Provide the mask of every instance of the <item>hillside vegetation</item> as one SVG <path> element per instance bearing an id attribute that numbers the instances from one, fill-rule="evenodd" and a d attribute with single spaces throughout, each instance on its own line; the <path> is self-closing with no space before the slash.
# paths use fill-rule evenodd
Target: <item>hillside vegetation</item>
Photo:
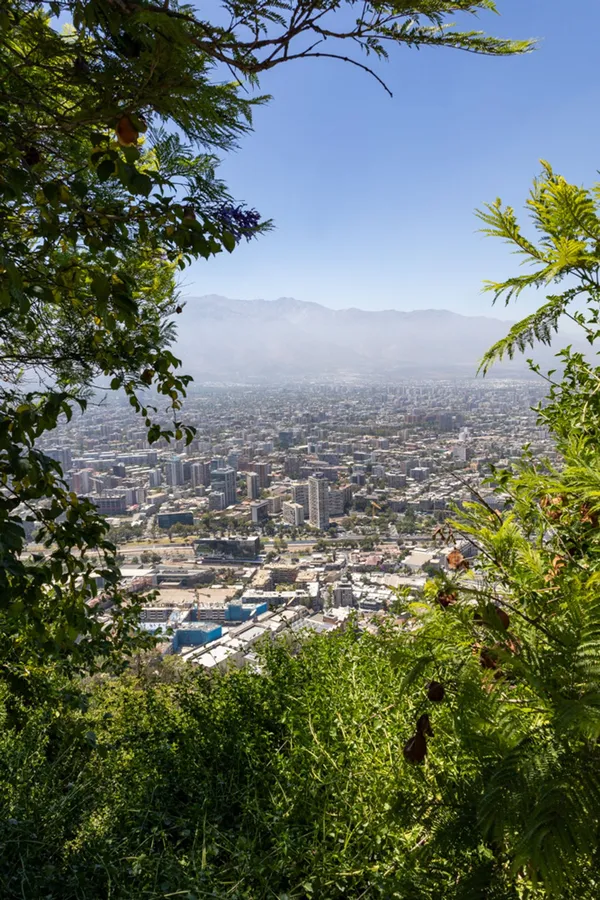
<path id="1" fill-rule="evenodd" d="M 516 898 L 528 879 L 511 871 L 509 851 L 494 840 L 495 816 L 512 812 L 497 808 L 498 780 L 528 731 L 531 714 L 503 701 L 505 692 L 482 684 L 479 665 L 459 624 L 449 636 L 442 610 L 431 612 L 428 631 L 433 649 L 445 632 L 443 655 L 426 663 L 421 658 L 421 640 L 402 639 L 385 630 L 377 636 L 348 634 L 311 637 L 296 658 L 283 645 L 267 652 L 265 675 L 238 672 L 215 678 L 167 664 L 144 675 L 99 683 L 79 695 L 86 711 L 49 705 L 24 715 L 18 727 L 3 728 L 1 741 L 0 842 L 0 892 L 3 897 L 51 898 L 278 897 Z M 429 713 L 433 734 L 424 766 L 407 761 L 402 750 L 423 711 Z M 521 773 L 530 782 L 528 795 L 514 798 L 523 818 L 531 814 L 531 802 L 543 793 L 547 771 Z M 432 675 L 444 683 L 447 697 L 440 704 L 427 700 L 427 684 Z M 571 896 L 585 897 L 584 882 L 576 878 Z M 563 779 L 571 779 L 571 761 L 562 759 Z M 535 764 L 523 750 L 522 768 Z M 518 785 L 506 783 L 507 796 Z"/>

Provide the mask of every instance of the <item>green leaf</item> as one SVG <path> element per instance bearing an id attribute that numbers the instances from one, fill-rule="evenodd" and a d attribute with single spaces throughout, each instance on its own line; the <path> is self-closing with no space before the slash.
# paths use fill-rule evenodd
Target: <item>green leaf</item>
<path id="1" fill-rule="evenodd" d="M 97 166 L 96 173 L 98 178 L 101 182 L 105 182 L 116 173 L 116 163 L 111 159 L 105 159 Z"/>
<path id="2" fill-rule="evenodd" d="M 223 244 L 229 253 L 232 253 L 236 246 L 236 242 L 235 238 L 231 233 L 227 232 L 223 232 L 221 236 Z"/>
<path id="3" fill-rule="evenodd" d="M 99 300 L 103 303 L 107 303 L 111 294 L 111 280 L 103 273 L 97 272 L 92 275 L 92 289 L 98 300 Z"/>
<path id="4" fill-rule="evenodd" d="M 136 162 L 140 157 L 140 151 L 137 147 L 133 146 L 127 146 L 122 148 L 122 151 L 128 163 L 132 164 Z"/>
<path id="5" fill-rule="evenodd" d="M 132 178 L 129 181 L 128 186 L 132 193 L 139 194 L 148 197 L 152 191 L 153 185 L 152 179 L 146 174 L 136 171 Z"/>

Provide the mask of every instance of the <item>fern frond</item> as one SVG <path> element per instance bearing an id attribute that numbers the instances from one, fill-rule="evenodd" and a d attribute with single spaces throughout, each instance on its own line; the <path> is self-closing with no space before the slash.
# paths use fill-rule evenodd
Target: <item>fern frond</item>
<path id="1" fill-rule="evenodd" d="M 537 730 L 517 743 L 494 772 L 479 806 L 479 820 L 485 834 L 510 850 L 513 871 L 527 869 L 535 885 L 541 883 L 550 897 L 564 899 L 575 880 L 584 860 L 591 861 L 597 843 L 600 782 L 595 763 L 589 760 L 587 752 L 575 753 L 567 747 L 559 747 L 545 741 L 549 736 L 546 730 Z M 516 833 L 520 837 L 513 843 Z"/>
<path id="2" fill-rule="evenodd" d="M 502 282 L 496 282 L 489 280 L 484 281 L 483 293 L 493 293 L 494 295 L 492 302 L 493 306 L 502 297 L 506 306 L 510 301 L 516 298 L 527 288 L 540 288 L 545 286 L 552 280 L 554 267 L 550 264 L 542 269 L 528 275 L 516 276 L 509 278 Z"/>
<path id="3" fill-rule="evenodd" d="M 581 679 L 587 682 L 600 683 L 600 595 L 596 594 L 595 598 L 589 600 L 583 612 L 584 617 L 579 644 L 575 660 L 575 665 Z"/>
<path id="4" fill-rule="evenodd" d="M 542 306 L 534 313 L 512 326 L 507 336 L 496 343 L 486 352 L 477 370 L 486 375 L 494 362 L 500 361 L 506 356 L 512 359 L 516 351 L 524 352 L 527 347 L 532 347 L 537 343 L 550 345 L 553 335 L 558 329 L 558 322 L 566 307 L 571 301 L 571 296 L 565 298 L 565 294 L 548 298 L 548 302 Z"/>
<path id="5" fill-rule="evenodd" d="M 501 199 L 497 198 L 494 203 L 486 204 L 482 210 L 476 210 L 476 216 L 488 227 L 480 230 L 488 236 L 500 237 L 503 241 L 516 245 L 516 251 L 542 262 L 546 261 L 544 252 L 524 236 L 522 232 L 513 208 L 509 206 L 503 208 Z"/>

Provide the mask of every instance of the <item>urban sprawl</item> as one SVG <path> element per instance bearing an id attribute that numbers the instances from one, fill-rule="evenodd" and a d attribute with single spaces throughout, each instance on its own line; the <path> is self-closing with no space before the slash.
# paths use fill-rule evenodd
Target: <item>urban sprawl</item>
<path id="1" fill-rule="evenodd" d="M 121 557 L 124 591 L 154 593 L 142 612 L 139 627 L 159 634 L 161 650 L 207 668 L 250 665 L 260 666 L 256 645 L 281 633 L 327 632 L 344 626 L 352 612 L 361 628 L 374 628 L 393 603 L 399 588 L 417 592 L 433 569 L 446 569 L 448 555 L 456 545 L 435 539 L 436 528 L 463 503 L 479 497 L 498 509 L 504 502 L 486 482 L 492 466 L 510 466 L 527 443 L 535 455 L 554 460 L 554 450 L 547 432 L 538 426 L 534 408 L 543 393 L 534 381 L 454 381 L 408 382 L 389 386 L 215 387 L 196 388 L 187 399 L 182 418 L 197 429 L 192 443 L 160 441 L 150 446 L 144 429 L 125 402 L 97 403 L 82 417 L 63 423 L 42 449 L 60 463 L 72 491 L 91 500 L 108 520 Z M 98 577 L 100 613 L 110 620 L 110 603 L 102 604 L 102 578 Z M 457 547 L 466 558 L 476 550 L 460 540 Z"/>

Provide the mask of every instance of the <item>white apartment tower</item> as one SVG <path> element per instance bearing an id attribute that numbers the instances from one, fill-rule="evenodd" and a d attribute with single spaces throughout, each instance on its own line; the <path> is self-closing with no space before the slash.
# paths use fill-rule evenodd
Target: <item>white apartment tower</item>
<path id="1" fill-rule="evenodd" d="M 211 472 L 211 487 L 213 491 L 222 492 L 225 496 L 225 506 L 227 507 L 236 504 L 237 500 L 237 482 L 236 471 L 231 467 L 218 468 Z"/>
<path id="2" fill-rule="evenodd" d="M 178 456 L 173 456 L 172 459 L 167 462 L 165 468 L 165 473 L 167 484 L 174 486 L 182 485 L 184 483 L 183 472 L 183 466 L 182 461 Z"/>
<path id="3" fill-rule="evenodd" d="M 317 528 L 322 530 L 327 528 L 329 524 L 328 482 L 324 474 L 320 473 L 316 473 L 308 478 L 309 502 L 309 518 L 310 524 Z"/>
<path id="4" fill-rule="evenodd" d="M 305 519 L 308 519 L 309 515 L 309 489 L 308 485 L 305 481 L 304 483 L 295 483 L 291 485 L 292 501 L 303 506 Z"/>

